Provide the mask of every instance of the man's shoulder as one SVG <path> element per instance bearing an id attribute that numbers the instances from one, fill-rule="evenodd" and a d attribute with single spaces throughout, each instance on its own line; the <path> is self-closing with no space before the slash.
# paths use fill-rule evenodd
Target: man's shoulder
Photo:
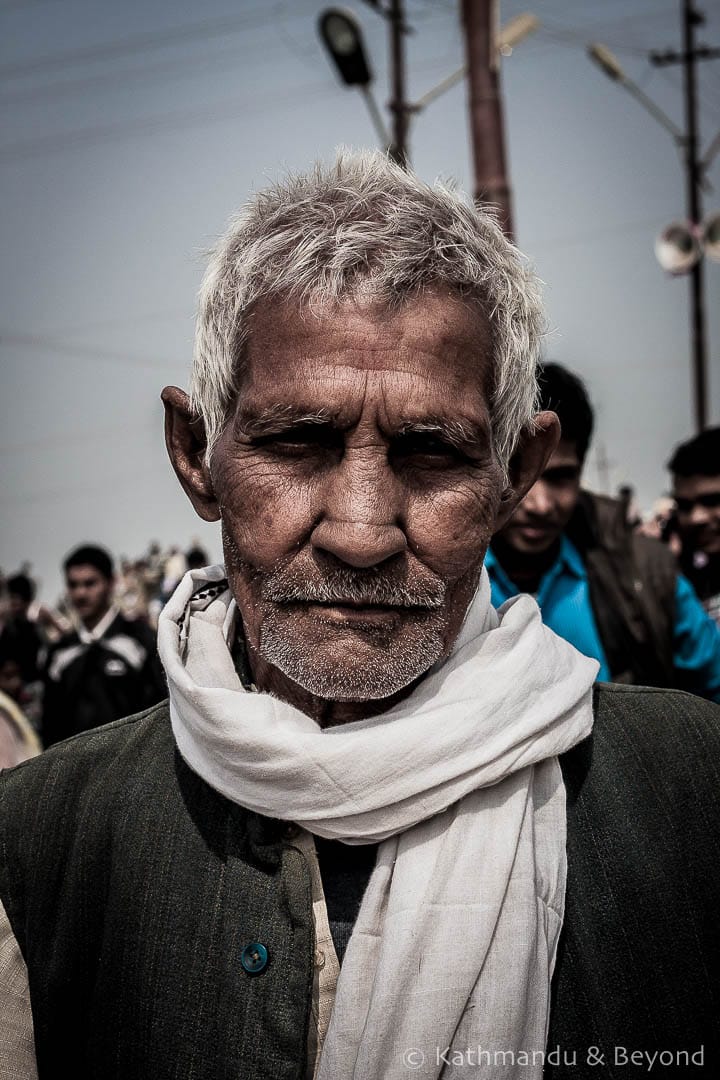
<path id="1" fill-rule="evenodd" d="M 0 773 L 0 803 L 5 800 L 8 808 L 22 804 L 31 805 L 35 799 L 58 798 L 71 802 L 82 799 L 89 791 L 106 793 L 130 782 L 134 774 L 145 767 L 148 760 L 172 759 L 174 744 L 170 723 L 168 702 L 164 701 L 149 709 L 80 734 L 52 746 L 37 757 Z"/>
<path id="2" fill-rule="evenodd" d="M 567 798 L 567 885 L 564 923 L 555 974 L 550 1046 L 623 1045 L 627 1046 L 700 1045 L 715 1028 L 717 1015 L 718 895 L 717 859 L 720 848 L 720 806 L 717 799 L 720 759 L 720 707 L 682 692 L 644 687 L 599 684 L 595 692 L 595 723 L 591 735 L 561 758 Z M 552 1076 L 574 1075 L 574 1070 L 561 1068 Z M 653 993 L 651 1009 L 647 1007 L 649 986 Z M 686 1075 L 680 1066 L 671 1075 Z"/>
<path id="3" fill-rule="evenodd" d="M 700 737 L 705 735 L 712 740 L 720 738 L 720 705 L 681 690 L 609 683 L 598 683 L 594 689 L 594 709 L 596 720 L 604 728 L 625 728 L 631 721 L 638 729 L 657 738 L 664 729 L 675 733 L 680 725 L 684 730 L 696 732 Z"/>
<path id="4" fill-rule="evenodd" d="M 45 679 L 54 683 L 61 682 L 66 673 L 84 652 L 84 647 L 76 630 L 74 629 L 65 633 L 55 641 L 49 644 L 45 653 L 43 665 L 43 672 Z"/>
<path id="5" fill-rule="evenodd" d="M 55 640 L 48 643 L 47 648 L 47 655 L 51 656 L 66 649 L 79 644 L 80 638 L 76 630 L 72 629 L 67 631 Z"/>
<path id="6" fill-rule="evenodd" d="M 713 798 L 720 782 L 720 705 L 679 690 L 615 684 L 597 684 L 594 690 L 594 726 L 590 737 L 564 755 L 561 760 L 570 798 L 595 791 L 599 798 L 612 790 L 621 801 L 642 802 L 651 787 L 657 795 L 661 790 L 671 812 L 691 801 Z"/>

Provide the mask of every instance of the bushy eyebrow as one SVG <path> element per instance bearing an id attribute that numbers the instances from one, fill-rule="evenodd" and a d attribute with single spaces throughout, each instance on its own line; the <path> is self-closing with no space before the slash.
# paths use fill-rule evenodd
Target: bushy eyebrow
<path id="1" fill-rule="evenodd" d="M 484 426 L 470 421 L 444 417 L 429 417 L 425 419 L 402 424 L 398 432 L 399 436 L 418 434 L 429 434 L 438 436 L 451 445 L 458 448 L 483 442 L 487 440 L 487 433 Z"/>
<path id="2" fill-rule="evenodd" d="M 282 432 L 293 427 L 311 424 L 327 424 L 332 422 L 334 418 L 330 410 L 323 407 L 317 410 L 305 410 L 286 403 L 276 403 L 258 412 L 241 412 L 236 420 L 235 429 L 238 434 L 249 438 Z"/>
<path id="3" fill-rule="evenodd" d="M 338 424 L 338 416 L 328 407 L 310 410 L 304 409 L 288 403 L 276 403 L 256 412 L 240 412 L 235 423 L 235 431 L 245 438 L 256 438 L 279 433 L 305 425 L 327 425 Z M 438 436 L 452 446 L 460 448 L 487 442 L 488 434 L 484 425 L 463 419 L 433 415 L 414 421 L 402 422 L 397 429 L 388 433 L 391 438 L 422 434 Z"/>

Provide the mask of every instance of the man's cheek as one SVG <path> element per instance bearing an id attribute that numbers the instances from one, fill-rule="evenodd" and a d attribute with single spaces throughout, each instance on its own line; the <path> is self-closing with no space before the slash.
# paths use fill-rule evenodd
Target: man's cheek
<path id="1" fill-rule="evenodd" d="M 224 502 L 220 507 L 224 533 L 239 559 L 257 566 L 270 568 L 281 558 L 298 550 L 306 540 L 312 527 L 311 500 L 295 492 L 291 498 L 276 490 L 263 498 L 254 496 L 245 503 L 241 500 L 231 506 Z"/>
<path id="2" fill-rule="evenodd" d="M 241 454 L 236 456 L 227 456 L 212 469 L 212 479 L 215 492 L 222 502 L 232 505 L 241 502 L 254 509 L 260 506 L 277 492 L 287 493 L 293 482 L 292 470 L 283 467 L 261 455 L 251 454 Z"/>
<path id="3" fill-rule="evenodd" d="M 474 497 L 454 498 L 446 496 L 426 502 L 424 506 L 417 506 L 408 518 L 407 529 L 409 544 L 414 553 L 434 571 L 449 579 L 459 577 L 481 561 L 491 538 L 499 499 L 491 500 L 483 494 L 475 493 Z"/>

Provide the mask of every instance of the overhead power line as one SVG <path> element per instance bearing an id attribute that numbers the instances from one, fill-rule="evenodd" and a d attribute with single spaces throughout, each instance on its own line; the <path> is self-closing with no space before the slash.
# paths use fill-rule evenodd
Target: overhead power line
<path id="1" fill-rule="evenodd" d="M 0 148 L 0 164 L 56 152 L 62 152 L 103 141 L 113 141 L 135 135 L 170 132 L 205 124 L 233 120 L 237 122 L 243 111 L 250 109 L 255 116 L 273 108 L 297 106 L 304 107 L 309 101 L 324 98 L 327 94 L 327 82 L 318 82 L 284 90 L 276 95 L 264 95 L 256 99 L 238 98 L 192 109 L 170 112 L 137 120 L 92 126 L 63 134 L 55 134 L 8 144 Z"/>
<path id="2" fill-rule="evenodd" d="M 62 0 L 6 0 L 8 1 L 0 4 L 0 15 L 10 11 L 18 9 L 26 9 L 34 7 L 41 4 L 54 3 L 52 4 L 60 3 Z"/>
<path id="3" fill-rule="evenodd" d="M 254 98 L 235 98 L 190 109 L 178 110 L 128 121 L 120 121 L 78 129 L 0 145 L 0 164 L 6 164 L 50 153 L 69 151 L 79 147 L 120 140 L 137 135 L 171 132 L 190 128 L 200 125 L 238 120 L 247 111 L 257 116 L 277 108 L 306 107 L 309 103 L 327 98 L 328 81 L 317 81 L 283 89 L 274 94 L 267 93 Z M 434 71 L 438 65 L 447 66 L 448 60 L 446 56 L 427 60 L 413 67 L 416 72 Z"/>
<path id="4" fill-rule="evenodd" d="M 114 350 L 109 350 L 101 346 L 71 343 L 55 338 L 33 335 L 0 332 L 0 346 L 10 346 L 20 348 L 28 348 L 60 354 L 75 358 L 119 363 L 124 366 L 132 366 L 156 370 L 178 367 L 177 361 L 162 359 L 157 363 L 143 357 Z"/>
<path id="5" fill-rule="evenodd" d="M 116 500 L 119 492 L 129 489 L 138 490 L 138 476 L 136 471 L 124 467 L 121 471 L 104 475 L 102 481 L 93 484 L 81 477 L 78 483 L 70 485 L 60 485 L 29 493 L 25 488 L 18 494 L 0 494 L 0 504 L 17 506 L 58 501 L 65 503 L 79 499 L 85 502 L 93 495 L 104 496 L 107 503 Z"/>
<path id="6" fill-rule="evenodd" d="M 117 327 L 128 327 L 128 318 L 127 314 L 118 315 L 111 318 L 93 320 L 51 327 L 39 332 L 44 340 L 58 340 L 67 341 L 67 335 L 84 334 L 91 332 L 103 331 Z M 133 312 L 131 320 L 133 327 L 143 323 L 162 322 L 172 322 L 176 324 L 187 323 L 193 325 L 195 314 L 194 303 L 182 310 L 177 308 L 160 310 Z"/>
<path id="7" fill-rule="evenodd" d="M 90 90 L 117 87 L 133 90 L 139 83 L 166 81 L 168 77 L 186 78 L 230 67 L 238 69 L 238 52 L 236 42 L 228 49 L 177 58 L 145 66 L 103 70 L 94 74 L 68 79 L 59 79 L 27 87 L 14 88 L 5 93 L 0 93 L 0 106 L 54 102 L 60 98 L 86 94 Z M 243 59 L 243 69 L 247 69 L 254 59 L 259 64 L 267 63 L 267 58 L 285 48 L 281 44 L 268 47 L 248 60 Z"/>
<path id="8" fill-rule="evenodd" d="M 204 20 L 184 26 L 132 35 L 117 41 L 65 51 L 31 60 L 20 61 L 0 67 L 0 78 L 9 79 L 28 76 L 36 73 L 61 69 L 75 64 L 110 59 L 189 41 L 220 36 L 236 31 L 269 24 L 272 20 L 272 13 L 267 9 L 250 15 L 230 16 L 209 20 Z"/>
<path id="9" fill-rule="evenodd" d="M 47 450 L 61 447 L 65 449 L 72 446 L 82 446 L 91 441 L 101 444 L 113 439 L 122 439 L 126 441 L 129 434 L 148 430 L 150 418 L 146 417 L 142 422 L 126 420 L 117 425 L 104 425 L 99 428 L 79 430 L 75 426 L 69 431 L 25 441 L 14 441 L 0 446 L 0 455 L 15 455 Z"/>
<path id="10" fill-rule="evenodd" d="M 609 226 L 601 226 L 596 228 L 576 230 L 571 233 L 550 234 L 549 236 L 542 236 L 527 245 L 537 257 L 548 251 L 553 251 L 573 246 L 584 245 L 611 239 L 614 243 L 617 236 L 626 237 L 632 234 L 646 234 L 649 228 L 658 228 L 663 224 L 664 218 L 663 214 L 659 210 L 654 216 L 641 219 L 633 219 Z"/>

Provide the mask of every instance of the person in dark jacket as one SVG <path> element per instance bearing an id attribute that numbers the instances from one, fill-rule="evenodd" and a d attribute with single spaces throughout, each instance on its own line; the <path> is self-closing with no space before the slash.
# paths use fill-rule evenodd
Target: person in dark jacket
<path id="1" fill-rule="evenodd" d="M 61 744 L 0 777 L 0 954 L 8 978 L 0 996 L 0 1070 L 15 1078 L 101 1080 L 404 1080 L 581 1078 L 626 1074 L 623 1053 L 673 1070 L 718 1065 L 718 907 L 718 707 L 687 694 L 634 687 L 594 687 L 598 665 L 544 625 L 535 601 L 522 595 L 497 615 L 483 562 L 489 541 L 540 474 L 559 439 L 557 416 L 535 410 L 535 368 L 543 322 L 535 280 L 492 216 L 441 185 L 429 186 L 379 153 L 342 154 L 336 161 L 257 194 L 218 243 L 202 287 L 191 392 L 165 387 L 166 441 L 177 477 L 202 519 L 222 522 L 225 564 L 188 571 L 159 617 L 158 646 L 168 681 L 169 701 Z"/>
<path id="2" fill-rule="evenodd" d="M 154 634 L 144 622 L 125 618 L 113 604 L 114 575 L 112 561 L 107 551 L 93 545 L 83 545 L 69 554 L 64 563 L 67 592 L 76 618 L 76 628 L 49 647 L 44 676 L 42 736 L 45 746 L 138 711 L 161 700 L 167 694 L 157 654 Z"/>
<path id="3" fill-rule="evenodd" d="M 589 398 L 581 379 L 558 364 L 547 363 L 539 370 L 540 407 L 553 409 L 561 421 L 561 440 L 542 474 L 504 528 L 495 536 L 486 562 L 492 586 L 493 603 L 496 607 L 522 591 L 534 594 L 547 625 L 600 664 L 598 679 L 684 689 L 716 701 L 720 700 L 720 633 L 705 613 L 689 581 L 678 570 L 671 552 L 660 542 L 638 534 L 627 519 L 626 503 L 581 490 L 581 474 L 595 422 Z"/>
<path id="4" fill-rule="evenodd" d="M 7 579 L 6 586 L 9 608 L 6 620 L 0 631 L 0 644 L 12 647 L 18 658 L 20 665 L 23 682 L 28 685 L 38 680 L 45 641 L 36 621 L 30 618 L 30 611 L 35 595 L 36 590 L 34 582 L 24 573 L 17 573 Z"/>
<path id="5" fill-rule="evenodd" d="M 720 626 L 720 426 L 705 430 L 690 440 L 678 446 L 668 464 L 672 479 L 675 508 L 674 521 L 681 544 L 680 562 L 684 573 L 691 582 L 706 609 L 715 622 Z"/>

